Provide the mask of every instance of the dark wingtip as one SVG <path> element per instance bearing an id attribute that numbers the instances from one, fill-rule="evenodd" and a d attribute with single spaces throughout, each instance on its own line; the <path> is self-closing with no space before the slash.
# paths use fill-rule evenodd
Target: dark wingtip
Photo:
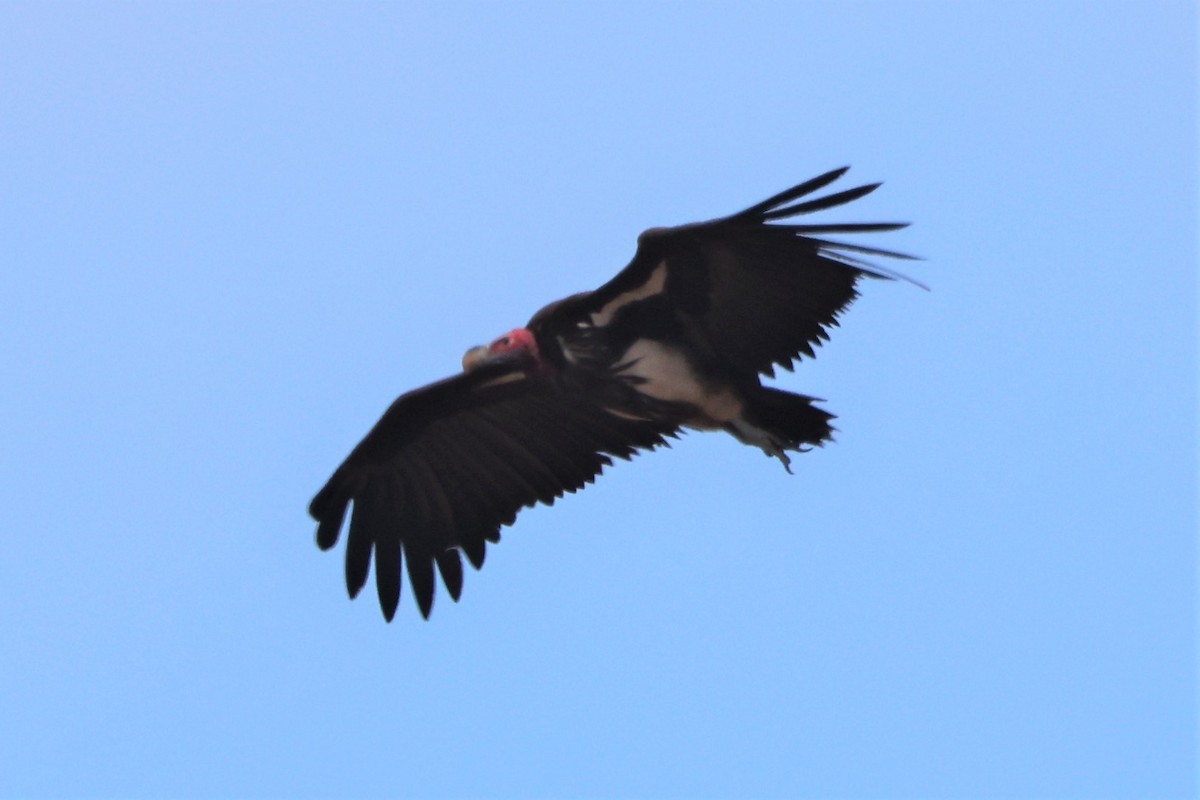
<path id="1" fill-rule="evenodd" d="M 402 579 L 400 574 L 401 560 L 398 547 L 394 548 L 392 542 L 375 542 L 375 564 L 376 590 L 381 610 L 386 621 L 390 623 L 394 617 L 400 601 Z"/>
<path id="2" fill-rule="evenodd" d="M 411 596 L 416 600 L 420 612 L 423 618 L 428 619 L 432 608 L 435 589 L 434 578 L 434 558 L 433 554 L 422 548 L 409 549 L 405 548 L 405 562 L 407 569 L 411 591 Z"/>
<path id="3" fill-rule="evenodd" d="M 309 516 L 318 522 L 316 537 L 316 543 L 321 550 L 329 550 L 337 543 L 350 499 L 350 497 L 335 493 L 333 478 L 314 496 L 308 507 Z"/>
<path id="4" fill-rule="evenodd" d="M 322 551 L 327 551 L 334 547 L 338 540 L 344 516 L 344 508 L 343 513 L 338 515 L 334 518 L 329 518 L 323 519 L 319 522 L 316 534 L 316 544 Z"/>
<path id="5" fill-rule="evenodd" d="M 799 215 L 808 214 L 846 204 L 870 194 L 883 184 L 878 182 L 845 190 L 811 200 L 774 208 L 761 214 L 762 220 L 777 220 Z"/>
<path id="6" fill-rule="evenodd" d="M 483 566 L 486 556 L 486 542 L 481 539 L 469 539 L 462 542 L 461 547 L 469 562 L 475 570 L 479 570 Z"/>
<path id="7" fill-rule="evenodd" d="M 463 586 L 463 572 L 461 556 L 457 549 L 449 549 L 437 554 L 436 563 L 444 585 L 453 601 L 458 602 Z"/>
<path id="8" fill-rule="evenodd" d="M 417 601 L 420 613 L 423 619 L 428 620 L 432 610 L 434 589 L 431 584 L 427 590 L 424 586 L 419 590 L 414 587 L 413 593 Z"/>
<path id="9" fill-rule="evenodd" d="M 386 602 L 381 597 L 380 604 L 382 614 L 386 622 L 390 624 L 393 620 L 398 606 L 398 601 Z"/>
<path id="10" fill-rule="evenodd" d="M 375 541 L 375 564 L 376 592 L 384 618 L 389 622 L 393 619 L 400 601 L 402 579 L 400 574 L 401 562 L 398 544 L 385 539 Z"/>
<path id="11" fill-rule="evenodd" d="M 882 222 L 878 223 L 843 223 L 821 224 L 805 224 L 782 226 L 798 234 L 855 233 L 889 232 L 903 229 L 909 227 L 912 223 L 902 222 Z"/>
<path id="12" fill-rule="evenodd" d="M 734 215 L 733 218 L 742 219 L 763 215 L 770 210 L 803 196 L 813 193 L 836 181 L 850 169 L 848 165 L 827 172 L 781 192 Z"/>

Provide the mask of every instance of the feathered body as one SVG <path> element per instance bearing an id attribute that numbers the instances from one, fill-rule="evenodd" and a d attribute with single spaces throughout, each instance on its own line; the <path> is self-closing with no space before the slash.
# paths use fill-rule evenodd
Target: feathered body
<path id="1" fill-rule="evenodd" d="M 664 443 L 682 428 L 722 429 L 789 465 L 788 451 L 799 452 L 828 440 L 832 415 L 814 405 L 812 398 L 761 385 L 761 378 L 813 352 L 855 296 L 862 277 L 892 278 L 896 274 L 859 260 L 858 255 L 910 258 L 900 253 L 825 239 L 824 235 L 895 230 L 901 223 L 777 224 L 773 222 L 851 202 L 877 188 L 875 184 L 804 200 L 842 175 L 842 169 L 824 174 L 733 215 L 708 222 L 645 231 L 631 263 L 602 287 L 546 305 L 522 328 L 465 354 L 463 373 L 399 397 L 309 505 L 322 550 L 335 545 L 351 502 L 345 566 L 347 587 L 353 598 L 366 583 L 373 556 L 377 589 L 385 617 L 391 620 L 399 601 L 403 563 L 421 614 L 428 617 L 435 592 L 434 565 L 453 600 L 460 596 L 463 578 L 461 551 L 476 569 L 483 565 L 487 543 L 499 541 L 501 526 L 512 524 L 520 508 L 552 501 L 591 482 L 614 457 L 626 459 Z"/>

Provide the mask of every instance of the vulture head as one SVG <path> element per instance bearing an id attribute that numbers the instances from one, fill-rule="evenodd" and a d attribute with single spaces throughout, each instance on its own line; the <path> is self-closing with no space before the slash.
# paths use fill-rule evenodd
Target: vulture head
<path id="1" fill-rule="evenodd" d="M 499 363 L 507 363 L 514 364 L 525 363 L 532 366 L 540 362 L 539 349 L 534 335 L 527 328 L 517 328 L 498 338 L 489 345 L 481 345 L 473 347 L 464 354 L 462 361 L 463 371 L 469 373 L 483 366 Z"/>

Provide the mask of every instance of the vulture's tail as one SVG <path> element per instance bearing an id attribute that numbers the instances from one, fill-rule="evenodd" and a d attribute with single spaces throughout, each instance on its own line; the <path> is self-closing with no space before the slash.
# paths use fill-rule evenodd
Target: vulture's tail
<path id="1" fill-rule="evenodd" d="M 741 419 L 726 425 L 725 429 L 743 443 L 759 447 L 768 455 L 778 458 L 790 473 L 790 460 L 785 451 L 803 452 L 832 438 L 833 429 L 829 422 L 835 416 L 812 404 L 815 398 L 760 386 L 747 400 Z"/>

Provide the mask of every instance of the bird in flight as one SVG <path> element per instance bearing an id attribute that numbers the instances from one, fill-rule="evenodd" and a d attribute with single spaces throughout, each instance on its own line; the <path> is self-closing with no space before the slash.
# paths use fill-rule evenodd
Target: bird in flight
<path id="1" fill-rule="evenodd" d="M 403 568 L 421 615 L 428 618 L 435 593 L 435 566 L 450 597 L 458 601 L 463 583 L 462 554 L 478 570 L 484 562 L 487 544 L 500 541 L 500 527 L 513 524 L 519 509 L 553 501 L 592 482 L 615 457 L 623 459 L 664 444 L 683 429 L 723 430 L 790 467 L 789 452 L 802 452 L 831 438 L 831 414 L 813 404 L 815 399 L 763 385 L 760 379 L 804 356 L 812 357 L 840 313 L 857 297 L 860 278 L 904 277 L 860 257 L 913 258 L 902 253 L 822 238 L 827 235 L 891 231 L 907 223 L 780 224 L 776 222 L 850 203 L 879 187 L 873 184 L 809 198 L 847 172 L 844 168 L 820 175 L 735 214 L 706 222 L 644 231 L 631 263 L 600 288 L 563 298 L 542 308 L 522 327 L 466 352 L 461 373 L 398 397 L 312 500 L 308 511 L 318 523 L 316 541 L 323 551 L 335 546 L 350 506 L 344 577 L 352 599 L 365 586 L 372 562 L 381 611 L 390 622 L 399 606 Z"/>

